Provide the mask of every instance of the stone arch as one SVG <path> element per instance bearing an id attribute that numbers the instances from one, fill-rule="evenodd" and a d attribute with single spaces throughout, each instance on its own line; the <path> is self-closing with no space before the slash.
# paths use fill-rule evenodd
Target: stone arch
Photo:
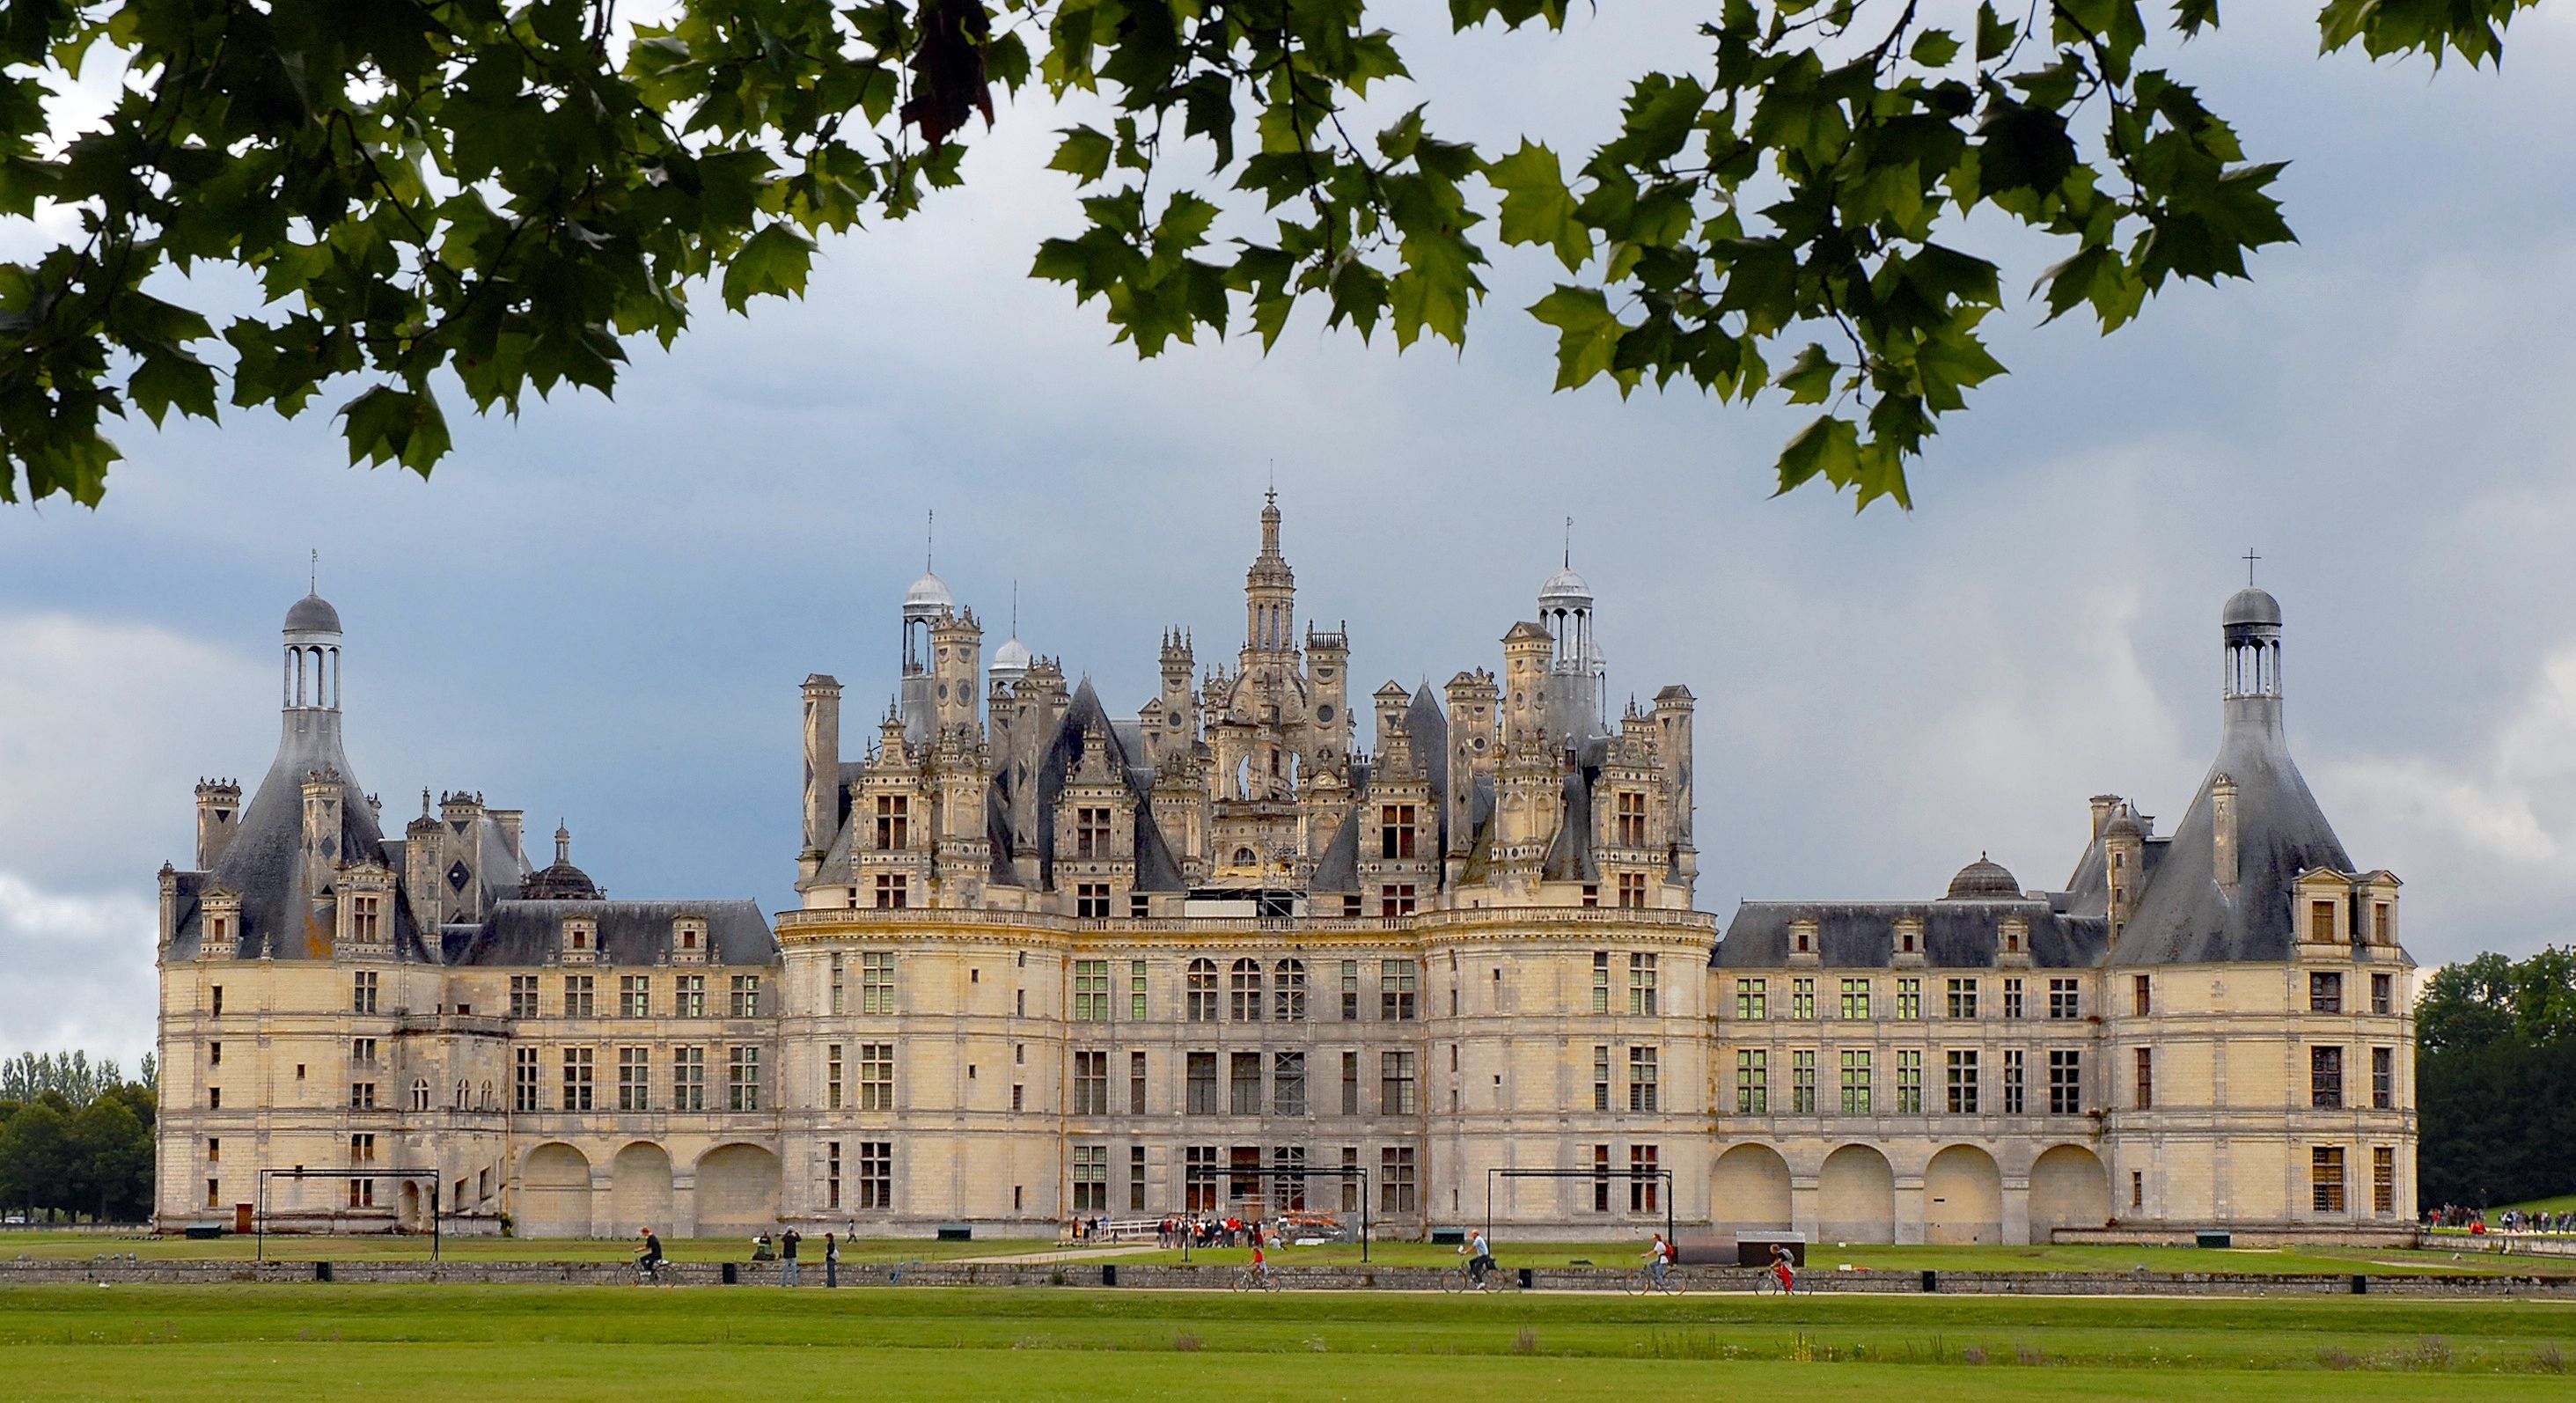
<path id="1" fill-rule="evenodd" d="M 412 1233 L 428 1231 L 430 1224 L 423 1208 L 423 1196 L 420 1182 L 407 1179 L 402 1183 L 399 1195 L 399 1211 L 398 1222 L 401 1232 Z"/>
<path id="2" fill-rule="evenodd" d="M 559 1142 L 550 1142 L 532 1148 L 521 1163 L 515 1231 L 526 1237 L 582 1237 L 591 1234 L 591 1169 L 587 1157 L 575 1147 Z"/>
<path id="3" fill-rule="evenodd" d="M 672 1223 L 672 1166 L 668 1153 L 659 1145 L 641 1141 L 627 1144 L 612 1158 L 608 1230 L 612 1236 L 631 1236 L 637 1228 L 651 1227 L 659 1234 L 669 1234 Z"/>
<path id="4" fill-rule="evenodd" d="M 1790 1170 L 1784 1158 L 1767 1144 L 1736 1144 L 1718 1157 L 1713 1170 L 1711 1203 L 1714 1225 L 1721 1230 L 1786 1230 L 1792 1223 Z"/>
<path id="5" fill-rule="evenodd" d="M 1824 1159 L 1818 1182 L 1818 1227 L 1821 1240 L 1849 1243 L 1893 1243 L 1895 1222 L 1893 1170 L 1884 1154 L 1869 1145 L 1849 1144 L 1835 1150 Z"/>
<path id="6" fill-rule="evenodd" d="M 1965 1144 L 1949 1146 L 1934 1154 L 1926 1167 L 1924 1185 L 1926 1244 L 1999 1244 L 2002 1240 L 2002 1191 L 2000 1169 L 1991 1155 L 1981 1148 Z"/>
<path id="7" fill-rule="evenodd" d="M 779 1159 L 773 1152 L 755 1145 L 734 1142 L 711 1149 L 698 1160 L 695 1176 L 696 1227 L 700 1236 L 722 1236 L 751 1233 L 774 1227 L 779 1217 L 781 1175 Z"/>
<path id="8" fill-rule="evenodd" d="M 2057 1145 L 2042 1153 L 2033 1163 L 2029 1178 L 2029 1222 L 2032 1241 L 2041 1245 L 2052 1241 L 2052 1230 L 2061 1227 L 2100 1227 L 2112 1218 L 2112 1204 L 2106 1169 L 2093 1151 L 2077 1145 Z"/>

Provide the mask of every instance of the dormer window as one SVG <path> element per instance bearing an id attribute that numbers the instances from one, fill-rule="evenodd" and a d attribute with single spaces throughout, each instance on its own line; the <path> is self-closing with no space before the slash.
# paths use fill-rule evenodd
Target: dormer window
<path id="1" fill-rule="evenodd" d="M 1916 950 L 1916 933 L 1909 927 L 1901 929 L 1899 935 L 1899 947 L 1901 952 L 1913 954 Z"/>
<path id="2" fill-rule="evenodd" d="M 598 938 L 595 920 L 585 918 L 566 920 L 562 927 L 562 958 L 567 963 L 588 964 L 597 962 Z"/>
<path id="3" fill-rule="evenodd" d="M 2328 900 L 2315 900 L 2310 903 L 2310 938 L 2312 942 L 2322 943 L 2331 942 L 2335 936 L 2335 903 Z"/>

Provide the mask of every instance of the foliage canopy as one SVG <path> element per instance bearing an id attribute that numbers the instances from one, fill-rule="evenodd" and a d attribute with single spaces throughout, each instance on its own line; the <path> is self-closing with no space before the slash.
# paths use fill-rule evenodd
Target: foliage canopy
<path id="1" fill-rule="evenodd" d="M 116 454 L 103 421 L 265 406 L 292 417 L 332 386 L 352 460 L 430 470 L 451 448 L 444 391 L 487 413 L 569 385 L 610 392 L 631 336 L 676 337 L 704 283 L 730 308 L 804 289 L 817 235 L 911 214 L 960 175 L 974 116 L 993 121 L 995 90 L 1076 94 L 1114 116 L 1065 130 L 1051 164 L 1081 182 L 1083 229 L 1039 248 L 1032 271 L 1093 302 L 1140 355 L 1241 327 L 1271 345 L 1300 304 L 1320 304 L 1327 326 L 1462 344 L 1495 245 L 1542 249 L 1567 278 L 1527 310 L 1559 334 L 1557 384 L 1692 385 L 1725 401 L 1772 393 L 1821 410 L 1780 452 L 1781 490 L 1812 482 L 1905 503 L 1907 464 L 1975 386 L 2002 372 L 1980 327 L 2006 300 L 1983 212 L 2041 233 L 2063 255 L 2031 289 L 2052 318 L 2080 310 L 2109 332 L 2170 281 L 2245 277 L 2248 253 L 2293 237 L 2271 190 L 2282 163 L 2255 160 L 2160 53 L 2218 24 L 2217 0 L 2177 0 L 2154 17 L 2140 0 L 1704 0 L 1700 47 L 1628 85 L 1616 135 L 1577 158 L 1530 138 L 1499 151 L 1440 136 L 1425 105 L 1386 116 L 1370 95 L 1411 75 L 1395 37 L 1357 0 L 682 0 L 667 24 L 622 25 L 608 0 L 15 0 L 0 11 L 0 215 L 60 232 L 27 262 L 0 264 L 0 499 L 99 501 Z M 2323 0 L 2321 47 L 2492 63 L 2523 0 Z M 1562 29 L 1567 0 L 1448 0 L 1451 28 Z M 105 117 L 66 134 L 48 98 L 122 59 Z M 256 280 L 263 306 L 231 312 L 190 271 L 226 264 Z"/>
<path id="2" fill-rule="evenodd" d="M 2417 1011 L 2421 1202 L 2485 1207 L 2551 1197 L 2576 1187 L 2565 1148 L 2576 1139 L 2576 947 L 2552 947 L 2516 962 L 2494 952 L 2439 969 L 2427 981 Z"/>

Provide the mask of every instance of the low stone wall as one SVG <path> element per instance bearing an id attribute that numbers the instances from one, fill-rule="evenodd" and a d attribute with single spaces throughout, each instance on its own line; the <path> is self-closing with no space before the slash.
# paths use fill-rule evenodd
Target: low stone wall
<path id="1" fill-rule="evenodd" d="M 2231 1236 L 2232 1246 L 2264 1248 L 2334 1247 L 2411 1248 L 2425 1245 L 2422 1232 L 2411 1224 L 2381 1228 L 2319 1228 L 2296 1225 L 2219 1226 Z M 2054 1245 L 2197 1246 L 2195 1229 L 2139 1229 L 2108 1227 L 2104 1228 L 2056 1228 L 2049 1237 Z"/>
<path id="2" fill-rule="evenodd" d="M 1799 1276 L 1799 1290 L 1812 1294 L 2090 1295 L 2181 1297 L 2366 1294 L 2415 1297 L 2576 1299 L 2576 1278 L 2392 1275 L 2357 1278 L 2347 1275 L 2270 1275 L 2239 1273 L 1849 1272 L 1814 1270 Z M 542 1285 L 627 1285 L 634 1279 L 625 1262 L 481 1261 L 432 1264 L 425 1261 L 270 1262 L 26 1260 L 0 1262 L 0 1286 L 50 1284 L 214 1285 L 312 1282 L 326 1278 L 335 1283 L 464 1283 Z M 843 1287 L 1077 1287 L 1158 1290 L 1227 1289 L 1239 1267 L 1111 1264 L 1008 1265 L 954 1261 L 842 1266 Z M 1280 1267 L 1282 1285 L 1291 1290 L 1438 1290 L 1441 1272 L 1430 1267 Z M 778 1288 L 777 1263 L 666 1263 L 664 1280 L 691 1286 L 722 1286 L 729 1266 L 737 1285 Z M 1532 1269 L 1529 1284 L 1538 1290 L 1616 1292 L 1628 1274 L 1618 1269 Z M 1753 1274 L 1746 1269 L 1680 1268 L 1674 1273 L 1693 1291 L 1750 1290 Z M 821 1289 L 825 1269 L 816 1261 L 804 1263 L 803 1288 Z M 1506 1268 L 1505 1281 L 1517 1283 L 1520 1273 Z"/>

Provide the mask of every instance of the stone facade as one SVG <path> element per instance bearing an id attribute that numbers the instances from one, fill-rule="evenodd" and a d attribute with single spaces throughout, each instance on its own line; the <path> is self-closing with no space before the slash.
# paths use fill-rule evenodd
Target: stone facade
<path id="1" fill-rule="evenodd" d="M 285 742 L 246 809 L 237 783 L 201 784 L 197 870 L 162 873 L 162 1217 L 166 1226 L 262 1211 L 285 1225 L 418 1225 L 434 1203 L 455 1232 L 514 1225 L 528 1235 L 749 1232 L 779 1218 L 877 1232 L 1260 1208 L 1368 1218 L 1384 1233 L 1488 1216 L 1516 1231 L 1638 1236 L 1666 1221 L 1859 1241 L 2044 1241 L 2055 1228 L 2364 1234 L 2412 1219 L 2412 968 L 2395 936 L 2396 878 L 2353 869 L 2281 741 L 2278 606 L 2251 589 L 2227 607 L 2225 727 L 2218 766 L 2170 837 L 2118 796 L 2100 796 L 2065 891 L 2036 892 L 1980 859 L 1936 902 L 1745 904 L 1726 925 L 1694 908 L 1693 696 L 1676 685 L 1610 716 L 1589 586 L 1567 567 L 1502 639 L 1501 669 L 1370 693 L 1373 750 L 1359 749 L 1345 629 L 1298 631 L 1275 499 L 1245 586 L 1245 636 L 1234 663 L 1201 671 L 1189 630 L 1163 635 L 1158 692 L 1129 720 L 1014 636 L 983 661 L 981 624 L 929 573 L 907 592 L 896 697 L 855 759 L 843 755 L 838 681 L 807 678 L 797 908 L 767 920 L 748 902 L 611 901 L 570 860 L 568 832 L 543 870 L 523 856 L 519 814 L 452 791 L 389 839 L 340 748 L 338 616 L 316 597 L 298 603 L 286 631 Z M 295 1165 L 383 1178 L 295 1179 Z"/>

